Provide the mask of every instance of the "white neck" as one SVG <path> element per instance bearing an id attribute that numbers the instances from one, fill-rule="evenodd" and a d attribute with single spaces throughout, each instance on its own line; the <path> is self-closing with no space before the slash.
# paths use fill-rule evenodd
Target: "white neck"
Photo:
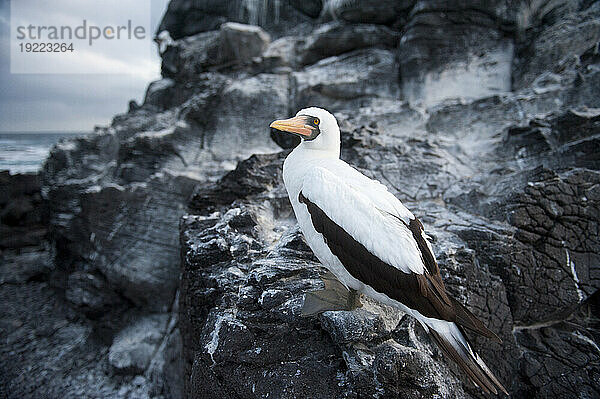
<path id="1" fill-rule="evenodd" d="M 317 146 L 311 142 L 302 140 L 302 142 L 292 151 L 298 153 L 302 153 L 302 156 L 312 159 L 316 158 L 320 159 L 325 158 L 340 158 L 340 145 L 339 141 L 326 146 L 321 145 Z"/>
<path id="2" fill-rule="evenodd" d="M 310 170 L 313 165 L 321 160 L 328 159 L 339 159 L 340 153 L 339 148 L 335 151 L 331 149 L 327 150 L 321 150 L 303 146 L 301 142 L 287 157 L 283 166 L 283 179 L 291 200 L 297 196 L 301 188 L 304 178 L 305 173 Z"/>

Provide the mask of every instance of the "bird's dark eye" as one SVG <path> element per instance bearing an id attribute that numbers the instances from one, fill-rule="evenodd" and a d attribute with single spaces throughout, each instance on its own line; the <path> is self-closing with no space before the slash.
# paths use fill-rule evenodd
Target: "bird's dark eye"
<path id="1" fill-rule="evenodd" d="M 314 122 L 312 122 L 316 125 L 319 125 L 320 121 L 318 118 L 315 118 Z"/>

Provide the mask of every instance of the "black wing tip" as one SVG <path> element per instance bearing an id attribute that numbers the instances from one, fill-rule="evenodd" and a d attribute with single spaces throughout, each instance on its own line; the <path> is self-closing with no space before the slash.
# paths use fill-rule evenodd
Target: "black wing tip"
<path id="1" fill-rule="evenodd" d="M 490 338 L 494 341 L 499 344 L 502 344 L 503 342 L 503 341 L 497 334 L 490 330 L 489 330 L 491 334 L 491 337 L 488 338 Z"/>
<path id="2" fill-rule="evenodd" d="M 502 392 L 503 393 L 507 396 L 510 397 L 510 394 L 509 393 L 501 383 L 498 383 L 498 387 Z"/>
<path id="3" fill-rule="evenodd" d="M 455 309 L 457 319 L 456 322 L 460 326 L 492 340 L 500 344 L 504 341 L 495 333 L 491 330 L 486 327 L 481 320 L 480 320 L 461 303 L 454 298 L 450 297 Z"/>
<path id="4" fill-rule="evenodd" d="M 472 356 L 468 355 L 469 351 L 463 350 L 463 355 L 459 354 L 457 350 L 451 342 L 432 328 L 429 327 L 430 335 L 445 355 L 456 363 L 475 385 L 481 389 L 484 393 L 488 394 L 492 393 L 498 395 L 498 390 L 510 397 L 510 395 L 503 385 L 499 381 L 480 358 L 478 359 Z"/>

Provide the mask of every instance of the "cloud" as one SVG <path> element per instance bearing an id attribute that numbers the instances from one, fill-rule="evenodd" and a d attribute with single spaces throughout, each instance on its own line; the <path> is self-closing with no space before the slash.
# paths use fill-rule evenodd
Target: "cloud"
<path id="1" fill-rule="evenodd" d="M 61 131 L 66 130 L 89 131 L 96 125 L 107 125 L 115 114 L 126 112 L 129 99 L 142 100 L 148 83 L 160 78 L 160 61 L 156 49 L 152 49 L 152 57 L 150 61 L 141 63 L 129 54 L 89 54 L 81 58 L 78 62 L 95 64 L 102 63 L 111 68 L 125 68 L 131 72 L 126 75 L 110 74 L 112 75 L 42 74 L 20 75 L 10 73 L 9 37 L 10 21 L 9 2 L 0 0 L 0 85 L 3 89 L 0 94 L 0 131 Z M 153 35 L 168 4 L 168 0 L 152 0 L 152 30 L 148 33 Z M 72 14 L 62 14 L 61 18 L 74 24 L 81 23 L 81 5 L 86 3 L 79 0 L 69 0 L 73 2 Z M 136 15 L 135 5 L 123 1 L 119 12 L 123 15 Z M 148 0 L 138 0 L 143 3 Z"/>

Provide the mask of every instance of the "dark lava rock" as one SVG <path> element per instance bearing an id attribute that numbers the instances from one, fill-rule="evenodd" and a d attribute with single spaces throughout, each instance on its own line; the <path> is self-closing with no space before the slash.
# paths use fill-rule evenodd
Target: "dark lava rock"
<path id="1" fill-rule="evenodd" d="M 270 41 L 269 35 L 259 27 L 230 22 L 222 24 L 218 31 L 203 32 L 171 43 L 163 54 L 162 72 L 164 76 L 173 78 L 180 81 L 193 80 L 197 74 L 222 66 L 239 66 L 252 63 L 255 58 L 261 57 Z"/>
<path id="2" fill-rule="evenodd" d="M 291 222 L 289 204 L 285 213 L 278 209 L 285 193 L 255 179 L 254 187 L 263 187 L 242 201 L 220 207 L 222 211 L 206 215 L 187 215 L 181 223 L 183 260 L 180 312 L 186 372 L 189 377 L 186 390 L 188 397 L 226 396 L 329 397 L 374 395 L 389 387 L 391 391 L 411 397 L 424 397 L 423 392 L 445 396 L 465 397 L 461 387 L 447 369 L 436 364 L 430 350 L 419 347 L 426 352 L 400 344 L 392 339 L 396 325 L 402 316 L 398 312 L 384 313 L 379 305 L 369 302 L 357 312 L 327 312 L 320 318 L 300 316 L 303 293 L 321 287 L 319 276 L 323 269 L 308 256 L 305 244 L 298 247 L 299 233 Z M 243 163 L 222 182 L 225 187 L 234 179 L 242 183 L 281 165 L 281 158 L 262 158 L 250 163 Z M 397 379 L 399 373 L 412 381 L 410 387 L 402 386 Z M 419 367 L 433 368 L 435 377 L 418 373 Z M 410 369 L 406 369 L 406 355 L 415 360 Z M 386 385 L 381 385 L 378 378 L 386 378 Z M 381 372 L 373 372 L 372 367 L 380 367 Z M 407 330 L 415 335 L 413 325 Z M 220 190 L 221 184 L 212 189 Z M 200 206 L 208 206 L 206 200 Z"/>
<path id="3" fill-rule="evenodd" d="M 205 209 L 219 205 L 224 205 L 229 204 L 238 199 L 242 199 L 263 192 L 266 188 L 279 186 L 282 178 L 282 166 L 286 153 L 255 155 L 239 163 L 235 170 L 230 172 L 217 182 L 205 187 L 201 187 L 193 196 L 190 203 L 191 209 Z"/>
<path id="4" fill-rule="evenodd" d="M 232 81 L 219 74 L 204 74 L 194 81 L 195 93 L 183 103 L 166 103 L 155 97 L 168 97 L 170 93 L 151 86 L 146 97 L 152 104 L 146 104 L 139 110 L 115 118 L 112 126 L 93 136 L 62 143 L 54 148 L 45 166 L 44 181 L 45 193 L 50 209 L 50 222 L 54 239 L 59 244 L 60 254 L 81 268 L 98 273 L 109 283 L 109 288 L 138 305 L 162 311 L 171 303 L 177 284 L 177 263 L 178 255 L 177 224 L 196 185 L 226 172 L 232 161 L 255 152 L 266 152 L 276 148 L 269 138 L 268 122 L 274 113 L 281 115 L 287 113 L 288 78 L 274 74 L 264 74 Z M 165 110 L 156 110 L 154 104 L 164 103 Z M 212 112 L 214 106 L 222 107 L 223 112 Z M 175 91 L 180 84 L 172 82 Z M 241 117 L 251 111 L 251 117 Z"/>
<path id="5" fill-rule="evenodd" d="M 600 195 L 596 187 L 600 182 L 600 175 L 599 171 L 578 170 L 559 175 L 550 172 L 546 178 L 530 182 L 523 192 L 516 195 L 509 214 L 510 223 L 518 228 L 515 238 L 525 245 L 515 247 L 521 249 L 512 253 L 512 266 L 509 270 L 511 293 L 514 297 L 513 306 L 513 314 L 516 320 L 528 323 L 542 320 L 563 309 L 576 304 L 593 294 L 600 286 L 600 270 L 598 266 L 600 245 L 598 234 Z"/>
<path id="6" fill-rule="evenodd" d="M 5 224 L 13 226 L 17 225 L 25 219 L 29 213 L 33 212 L 35 208 L 30 198 L 24 197 L 17 197 L 12 199 L 10 203 L 5 207 L 0 215 L 0 220 Z"/>
<path id="7" fill-rule="evenodd" d="M 219 56 L 220 40 L 220 32 L 217 30 L 200 33 L 183 38 L 169 45 L 163 55 L 162 70 L 163 76 L 170 77 L 176 77 L 182 80 L 192 78 L 196 75 L 208 69 L 208 67 L 218 65 L 220 62 Z"/>
<path id="8" fill-rule="evenodd" d="M 326 7 L 326 11 L 331 14 L 334 18 L 353 23 L 363 23 L 390 24 L 396 21 L 402 12 L 411 9 L 416 1 L 412 0 L 393 1 L 385 0 L 366 0 L 362 1 L 352 0 L 329 0 Z"/>
<path id="9" fill-rule="evenodd" d="M 136 375 L 144 372 L 149 365 L 157 346 L 163 338 L 169 319 L 169 314 L 158 314 L 146 316 L 126 327 L 116 335 L 109 351 L 108 358 L 110 364 L 118 373 L 126 373 Z"/>
<path id="10" fill-rule="evenodd" d="M 67 289 L 65 292 L 65 298 L 87 315 L 92 318 L 111 310 L 111 307 L 121 305 L 121 299 L 108 285 L 105 279 L 100 275 L 93 273 L 89 273 L 82 271 L 76 271 L 68 276 L 67 285 Z"/>
<path id="11" fill-rule="evenodd" d="M 13 198 L 25 195 L 33 195 L 39 192 L 41 184 L 39 175 L 30 173 L 26 174 L 21 174 L 11 175 L 8 170 L 0 171 L 0 206 L 4 206 L 12 200 Z"/>
<path id="12" fill-rule="evenodd" d="M 78 203 L 76 217 L 66 221 L 66 226 L 59 224 L 61 215 L 55 214 L 52 219 L 55 236 L 69 252 L 61 255 L 77 256 L 81 267 L 92 268 L 104 277 L 112 288 L 137 304 L 163 311 L 171 302 L 176 289 L 177 279 L 173 273 L 174 263 L 178 253 L 176 239 L 172 234 L 171 224 L 176 223 L 183 210 L 183 205 L 193 190 L 194 180 L 185 177 L 165 174 L 151 177 L 147 183 L 125 187 L 115 184 L 109 184 L 104 187 L 96 186 L 78 192 L 67 186 L 54 185 L 49 193 L 50 204 L 61 201 L 63 195 L 72 195 L 70 201 Z"/>
<path id="13" fill-rule="evenodd" d="M 303 293 L 322 288 L 322 269 L 299 234 L 281 178 L 282 160 L 298 141 L 268 128 L 272 120 L 293 115 L 303 106 L 320 106 L 333 111 L 341 124 L 343 158 L 390 188 L 426 224 L 449 291 L 503 339 L 502 345 L 473 336 L 476 349 L 514 397 L 598 397 L 598 382 L 599 147 L 600 69 L 597 2 L 436 1 L 208 1 L 172 0 L 158 32 L 163 78 L 149 85 L 143 102 L 87 136 L 62 141 L 53 148 L 41 176 L 0 174 L 0 382 L 5 397 L 131 398 L 230 397 L 348 397 L 467 398 L 484 396 L 440 353 L 414 319 L 365 298 L 355 311 L 329 311 L 317 317 L 300 316 Z"/>
<path id="14" fill-rule="evenodd" d="M 254 1 L 234 0 L 225 2 L 210 0 L 172 0 L 169 5 L 168 9 L 157 31 L 167 30 L 173 39 L 178 39 L 198 33 L 217 29 L 222 24 L 229 21 L 257 25 L 272 33 L 279 34 L 283 33 L 290 34 L 304 23 L 312 25 L 322 6 L 319 0 L 300 1 L 292 0 L 266 2 Z"/>
<path id="15" fill-rule="evenodd" d="M 562 314 L 561 320 L 554 320 L 533 328 L 515 328 L 515 335 L 524 351 L 524 362 L 523 367 L 525 378 L 539 388 L 538 397 L 557 397 L 568 395 L 579 397 L 596 397 L 600 394 L 598 384 L 594 382 L 600 374 L 598 347 L 597 349 L 598 335 L 599 294 L 598 291 L 578 306 Z"/>
<path id="16" fill-rule="evenodd" d="M 524 93 L 511 96 L 494 97 L 470 103 L 439 105 L 423 116 L 409 107 L 371 106 L 337 114 L 344 135 L 342 157 L 388 185 L 422 219 L 431 235 L 448 290 L 503 338 L 502 345 L 474 336 L 476 349 L 514 395 L 538 397 L 569 395 L 577 385 L 594 397 L 595 354 L 586 354 L 597 341 L 593 327 L 583 335 L 576 329 L 559 328 L 551 342 L 538 334 L 550 323 L 562 323 L 597 291 L 597 220 L 596 177 L 600 164 L 593 150 L 577 144 L 597 138 L 596 112 L 564 109 L 541 94 L 534 98 Z M 454 366 L 445 362 L 419 326 L 396 310 L 386 309 L 371 300 L 355 311 L 326 312 L 310 324 L 298 314 L 302 292 L 319 287 L 319 267 L 302 253 L 282 251 L 296 230 L 290 228 L 290 213 L 283 189 L 276 179 L 282 155 L 249 159 L 221 181 L 196 193 L 192 211 L 181 223 L 183 258 L 181 313 L 188 396 L 197 398 L 214 391 L 224 396 L 249 396 L 268 392 L 282 398 L 304 395 L 304 375 L 329 381 L 327 388 L 317 384 L 311 397 L 327 397 L 332 395 L 400 397 L 477 397 L 481 395 Z M 575 360 L 560 362 L 561 381 L 547 385 L 554 377 L 549 360 L 544 371 L 536 367 L 564 347 Z M 311 373 L 316 356 L 328 356 L 327 367 L 317 376 Z M 294 350 L 278 347 L 282 327 L 294 341 Z M 581 317 L 584 325 L 593 325 L 593 313 Z M 297 372 L 293 377 L 284 366 L 293 363 Z M 277 340 L 265 340 L 265 331 L 272 332 Z M 332 340 L 328 345 L 319 334 L 324 332 Z M 311 337 L 309 346 L 297 333 Z M 272 347 L 279 356 L 272 362 Z M 234 195 L 231 188 L 240 186 L 240 191 Z M 518 107 L 526 113 L 510 112 Z M 412 121 L 406 125 L 390 121 Z"/>
<path id="17" fill-rule="evenodd" d="M 171 324 L 163 329 L 158 349 L 153 349 L 148 368 L 138 375 L 115 374 L 109 362 L 109 351 L 105 342 L 108 337 L 110 347 L 110 331 L 107 337 L 103 336 L 102 331 L 84 319 L 80 319 L 46 282 L 34 281 L 25 284 L 0 284 L 0 333 L 4 340 L 0 350 L 0 377 L 2 393 L 8 398 L 48 397 L 75 398 L 92 398 L 100 396 L 104 398 L 181 397 L 175 386 L 179 376 L 170 374 L 169 380 L 164 376 L 176 369 L 172 362 L 172 355 L 168 354 L 167 344 L 176 349 L 175 331 Z M 129 316 L 121 314 L 120 323 L 127 322 Z M 124 333 L 119 333 L 120 339 L 126 339 Z M 164 374 L 158 370 L 168 370 Z"/>
<path id="18" fill-rule="evenodd" d="M 475 5 L 462 1 L 441 1 L 419 0 L 413 8 L 399 46 L 400 74 L 403 96 L 411 102 L 422 102 L 427 106 L 448 98 L 463 97 L 475 99 L 509 91 L 511 87 L 511 67 L 514 46 L 513 41 L 502 28 L 504 24 L 503 12 L 507 6 L 511 7 L 511 1 L 482 1 Z"/>
<path id="19" fill-rule="evenodd" d="M 31 173 L 10 175 L 9 171 L 0 171 L 0 251 L 5 249 L 18 250 L 22 248 L 44 245 L 48 231 L 46 212 L 42 202 L 40 175 Z"/>
<path id="20" fill-rule="evenodd" d="M 53 260 L 50 252 L 44 247 L 30 247 L 26 249 L 22 248 L 18 251 L 8 250 L 3 251 L 0 260 L 0 285 L 5 284 L 22 284 L 29 281 L 41 279 L 52 271 L 53 267 Z"/>
<path id="21" fill-rule="evenodd" d="M 221 61 L 232 62 L 239 64 L 249 63 L 252 58 L 260 57 L 266 48 L 270 41 L 270 36 L 258 26 L 240 24 L 238 23 L 229 22 L 221 26 L 220 31 L 220 53 Z"/>
<path id="22" fill-rule="evenodd" d="M 299 62 L 303 65 L 310 64 L 327 57 L 337 55 L 357 49 L 369 47 L 377 47 L 392 48 L 397 46 L 400 35 L 385 26 L 375 25 L 359 24 L 355 25 L 336 22 L 332 22 L 321 26 L 308 36 L 304 42 L 297 51 L 300 58 Z"/>
<path id="23" fill-rule="evenodd" d="M 588 50 L 595 48 L 600 40 L 600 5 L 596 2 L 559 2 L 552 4 L 532 4 L 533 9 L 528 9 L 525 14 L 530 17 L 525 20 L 519 21 L 523 30 L 522 38 L 517 44 L 515 63 L 515 75 L 513 79 L 513 86 L 518 89 L 531 85 L 541 73 L 548 71 L 558 73 L 568 64 Z"/>
<path id="24" fill-rule="evenodd" d="M 294 109 L 299 109 L 316 104 L 327 104 L 327 109 L 333 111 L 346 108 L 368 106 L 374 100 L 380 98 L 399 98 L 399 88 L 395 76 L 397 69 L 397 65 L 394 54 L 390 51 L 382 49 L 369 49 L 355 51 L 338 56 L 326 58 L 302 70 L 293 74 L 296 89 Z"/>

